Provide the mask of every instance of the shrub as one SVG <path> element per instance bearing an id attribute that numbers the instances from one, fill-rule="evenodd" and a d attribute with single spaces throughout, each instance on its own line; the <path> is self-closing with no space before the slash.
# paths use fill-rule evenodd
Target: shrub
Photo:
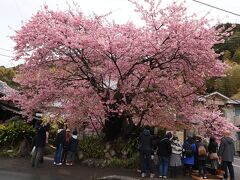
<path id="1" fill-rule="evenodd" d="M 137 154 L 135 154 L 130 158 L 125 159 L 117 158 L 113 158 L 109 160 L 108 161 L 106 166 L 108 167 L 117 168 L 134 168 L 138 167 L 138 162 L 139 162 L 138 158 L 139 159 Z"/>
<path id="2" fill-rule="evenodd" d="M 86 137 L 80 141 L 79 145 L 79 149 L 83 152 L 84 156 L 84 157 L 91 158 L 104 158 L 104 153 L 105 145 L 102 137 L 98 137 L 91 136 L 87 137 Z"/>
<path id="3" fill-rule="evenodd" d="M 19 156 L 18 155 L 18 154 L 16 150 L 9 151 L 1 149 L 0 152 L 0 157 L 14 158 Z"/>
<path id="4" fill-rule="evenodd" d="M 48 144 L 47 144 L 44 149 L 44 153 L 45 155 L 54 154 L 55 150 L 55 149 Z"/>
<path id="5" fill-rule="evenodd" d="M 125 151 L 127 152 L 128 156 L 132 157 L 133 155 L 137 153 L 138 149 L 138 145 L 139 143 L 138 138 L 133 138 L 129 139 L 125 147 L 124 148 Z"/>
<path id="6" fill-rule="evenodd" d="M 137 153 L 138 149 L 137 150 L 138 142 L 138 138 L 135 138 L 133 137 L 127 140 L 122 139 L 124 138 L 119 138 L 115 140 L 112 144 L 112 147 L 111 148 L 116 152 L 116 156 L 118 157 L 122 157 L 123 154 L 122 154 L 124 150 L 126 152 L 128 157 L 132 157 L 133 155 Z"/>
<path id="7" fill-rule="evenodd" d="M 25 123 L 20 123 L 16 124 L 15 122 L 11 122 L 5 126 L 2 125 L 0 129 L 0 145 L 3 146 L 14 146 L 20 144 L 18 143 L 24 139 L 26 139 L 30 142 L 34 136 L 35 135 L 35 131 L 34 128 L 29 125 Z"/>

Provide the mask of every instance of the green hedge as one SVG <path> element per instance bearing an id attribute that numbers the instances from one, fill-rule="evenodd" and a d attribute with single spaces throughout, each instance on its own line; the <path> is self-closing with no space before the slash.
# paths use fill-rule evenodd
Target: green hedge
<path id="1" fill-rule="evenodd" d="M 35 132 L 34 128 L 29 125 L 25 123 L 18 123 L 12 122 L 6 125 L 1 125 L 0 128 L 0 145 L 3 146 L 15 146 L 19 144 L 20 142 L 21 141 L 26 138 L 30 143 L 35 134 Z"/>
<path id="2" fill-rule="evenodd" d="M 137 168 L 139 163 L 139 158 L 138 154 L 134 154 L 132 157 L 125 159 L 117 158 L 113 158 L 107 161 L 107 165 L 106 165 L 107 167 L 118 168 Z"/>
<path id="3" fill-rule="evenodd" d="M 103 158 L 104 156 L 105 142 L 104 144 L 103 138 L 99 137 L 95 137 L 89 136 L 91 137 L 85 137 L 84 139 L 80 140 L 79 147 L 79 149 L 83 152 L 84 156 L 84 157 L 91 158 Z"/>
<path id="4" fill-rule="evenodd" d="M 122 157 L 122 153 L 124 150 L 127 154 L 127 157 L 131 157 L 138 152 L 138 147 L 139 141 L 138 143 L 138 138 L 131 138 L 127 140 L 126 140 L 122 138 L 119 138 L 115 140 L 111 145 L 112 145 L 111 148 L 115 150 L 117 157 Z"/>

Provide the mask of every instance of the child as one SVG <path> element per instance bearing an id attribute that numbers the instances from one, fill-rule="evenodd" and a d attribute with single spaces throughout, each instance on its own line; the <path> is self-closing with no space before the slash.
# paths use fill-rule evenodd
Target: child
<path id="1" fill-rule="evenodd" d="M 74 160 L 78 145 L 77 131 L 75 130 L 74 129 L 72 136 L 69 141 L 67 156 L 67 161 L 66 165 L 73 165 Z"/>

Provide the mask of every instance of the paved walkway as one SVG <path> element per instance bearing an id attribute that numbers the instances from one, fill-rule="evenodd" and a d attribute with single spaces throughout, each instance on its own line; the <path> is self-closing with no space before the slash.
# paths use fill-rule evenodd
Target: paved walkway
<path id="1" fill-rule="evenodd" d="M 111 176 L 113 180 L 119 180 L 119 178 L 115 178 L 121 176 L 122 180 L 137 180 L 137 179 L 141 180 L 140 175 L 136 170 L 128 169 L 106 168 L 96 168 L 79 165 L 71 166 L 73 167 L 63 165 L 61 166 L 53 166 L 52 161 L 46 160 L 39 168 L 35 169 L 30 166 L 30 160 L 17 158 L 18 159 L 0 158 L 0 179 L 9 180 L 17 180 L 15 179 L 22 180 L 59 180 L 64 179 L 75 180 L 95 180 L 101 177 L 107 176 Z M 190 178 L 178 178 L 178 180 L 187 180 Z M 144 180 L 148 180 L 150 178 L 144 178 Z M 158 179 L 157 177 L 153 179 Z"/>

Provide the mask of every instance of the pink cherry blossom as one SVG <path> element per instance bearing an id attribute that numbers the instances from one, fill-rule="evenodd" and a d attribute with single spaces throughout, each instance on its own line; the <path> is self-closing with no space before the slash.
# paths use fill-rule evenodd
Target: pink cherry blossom
<path id="1" fill-rule="evenodd" d="M 196 102 L 199 93 L 203 93 L 206 79 L 216 76 L 222 76 L 227 66 L 218 60 L 218 56 L 213 49 L 214 44 L 221 42 L 228 34 L 210 25 L 207 19 L 199 18 L 195 15 L 188 15 L 186 7 L 182 4 L 174 3 L 161 10 L 158 1 L 148 0 L 141 4 L 136 1 L 131 1 L 144 22 L 143 26 L 137 26 L 132 22 L 121 24 L 107 21 L 106 16 L 89 17 L 78 11 L 53 11 L 46 8 L 37 12 L 33 17 L 18 30 L 13 38 L 15 42 L 16 59 L 26 61 L 21 67 L 15 80 L 21 85 L 21 90 L 11 98 L 23 109 L 25 115 L 31 118 L 32 114 L 36 111 L 51 112 L 52 116 L 62 116 L 73 126 L 80 125 L 86 123 L 100 130 L 104 125 L 110 113 L 116 113 L 120 116 L 129 124 L 133 123 L 137 125 L 147 124 L 160 126 L 166 128 L 173 129 L 182 124 L 195 129 L 203 128 L 206 135 L 222 135 L 223 130 L 235 128 L 223 118 L 217 109 L 208 108 Z M 50 108 L 56 101 L 62 105 L 57 108 Z"/>

